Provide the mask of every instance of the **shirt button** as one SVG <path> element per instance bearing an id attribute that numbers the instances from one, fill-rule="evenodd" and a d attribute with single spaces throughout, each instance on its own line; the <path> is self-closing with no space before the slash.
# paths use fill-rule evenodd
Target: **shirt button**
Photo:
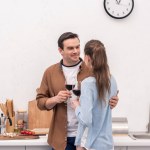
<path id="1" fill-rule="evenodd" d="M 65 136 L 65 141 L 67 141 L 67 138 Z"/>

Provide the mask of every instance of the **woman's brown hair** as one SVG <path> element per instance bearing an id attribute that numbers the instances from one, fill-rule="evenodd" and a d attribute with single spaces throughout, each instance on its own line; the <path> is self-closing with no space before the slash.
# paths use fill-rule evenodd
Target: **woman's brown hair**
<path id="1" fill-rule="evenodd" d="M 85 55 L 89 56 L 91 59 L 92 69 L 95 79 L 96 77 L 96 82 L 98 90 L 98 94 L 100 99 L 105 100 L 106 92 L 109 92 L 110 90 L 110 73 L 108 64 L 107 59 L 107 57 L 105 49 L 104 44 L 102 43 L 98 40 L 91 40 L 86 43 L 84 50 Z"/>

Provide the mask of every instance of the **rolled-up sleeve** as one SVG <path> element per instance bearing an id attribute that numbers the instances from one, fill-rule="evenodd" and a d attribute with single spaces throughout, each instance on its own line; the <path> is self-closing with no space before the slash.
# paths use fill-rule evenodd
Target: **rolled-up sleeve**
<path id="1" fill-rule="evenodd" d="M 48 85 L 47 76 L 47 71 L 45 71 L 45 72 L 42 79 L 40 87 L 37 92 L 36 101 L 37 99 L 37 105 L 40 110 L 47 110 L 47 107 L 46 109 L 45 104 L 47 100 L 50 96 Z"/>

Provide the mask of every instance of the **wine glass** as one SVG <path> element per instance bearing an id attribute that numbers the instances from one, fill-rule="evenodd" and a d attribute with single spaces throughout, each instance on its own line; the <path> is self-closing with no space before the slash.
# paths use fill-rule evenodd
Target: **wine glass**
<path id="1" fill-rule="evenodd" d="M 66 80 L 65 82 L 65 86 L 68 91 L 70 91 L 74 88 L 75 84 L 72 82 Z"/>
<path id="2" fill-rule="evenodd" d="M 68 91 L 71 91 L 73 89 L 74 85 L 69 84 L 65 83 L 65 86 Z"/>
<path id="3" fill-rule="evenodd" d="M 71 80 L 66 80 L 65 82 L 65 86 L 67 90 L 71 92 L 75 85 L 75 83 Z M 70 100 L 69 96 L 68 99 L 66 102 Z"/>
<path id="4" fill-rule="evenodd" d="M 76 97 L 79 98 L 81 94 L 81 82 L 80 81 L 76 81 L 75 85 L 72 91 L 73 91 L 74 95 L 78 96 Z"/>

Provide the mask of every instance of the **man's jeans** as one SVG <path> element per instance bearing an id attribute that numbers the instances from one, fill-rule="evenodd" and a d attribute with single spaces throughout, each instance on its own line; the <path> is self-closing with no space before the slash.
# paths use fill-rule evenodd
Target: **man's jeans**
<path id="1" fill-rule="evenodd" d="M 65 150 L 76 150 L 76 146 L 74 145 L 75 139 L 75 137 L 67 137 L 67 146 Z M 54 150 L 53 148 L 52 150 Z"/>

